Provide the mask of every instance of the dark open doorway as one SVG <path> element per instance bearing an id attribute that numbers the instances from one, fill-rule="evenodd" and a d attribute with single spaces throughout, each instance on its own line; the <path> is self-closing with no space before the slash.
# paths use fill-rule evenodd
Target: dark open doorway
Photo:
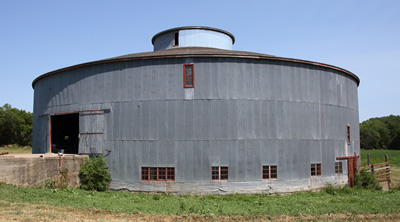
<path id="1" fill-rule="evenodd" d="M 78 113 L 74 114 L 59 115 L 51 116 L 51 152 L 55 153 L 63 151 L 68 154 L 78 154 L 79 148 L 79 114 Z"/>

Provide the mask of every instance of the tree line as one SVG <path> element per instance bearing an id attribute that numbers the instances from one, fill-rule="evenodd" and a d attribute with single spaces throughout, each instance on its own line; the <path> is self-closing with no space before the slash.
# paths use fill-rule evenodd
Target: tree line
<path id="1" fill-rule="evenodd" d="M 11 144 L 16 144 L 22 146 L 32 146 L 32 124 L 33 114 L 25 111 L 14 108 L 9 104 L 4 104 L 0 109 L 0 146 Z"/>
<path id="2" fill-rule="evenodd" d="M 362 149 L 395 149 L 400 150 L 400 116 L 391 115 L 389 116 L 376 118 L 372 118 L 362 122 L 360 125 L 360 145 Z"/>

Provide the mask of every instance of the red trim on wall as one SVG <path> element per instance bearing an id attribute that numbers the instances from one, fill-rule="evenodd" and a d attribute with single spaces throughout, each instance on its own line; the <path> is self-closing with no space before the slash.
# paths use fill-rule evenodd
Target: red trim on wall
<path id="1" fill-rule="evenodd" d="M 194 64 L 184 64 L 183 73 L 184 88 L 194 88 L 195 86 L 195 77 L 194 68 Z M 188 74 L 186 72 L 187 67 L 191 67 L 191 72 L 192 73 Z M 191 78 L 191 84 L 186 81 L 186 78 L 189 78 L 187 77 Z"/>
<path id="2" fill-rule="evenodd" d="M 52 142 L 52 138 L 51 140 L 52 136 L 52 132 L 51 123 L 52 118 L 53 117 L 49 116 L 49 153 L 53 152 L 52 151 L 52 144 L 51 146 Z"/>

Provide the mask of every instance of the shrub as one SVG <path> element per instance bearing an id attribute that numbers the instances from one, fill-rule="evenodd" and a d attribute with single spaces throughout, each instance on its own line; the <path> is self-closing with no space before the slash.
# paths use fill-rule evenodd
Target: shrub
<path id="1" fill-rule="evenodd" d="M 357 173 L 354 175 L 355 187 L 360 188 L 364 188 L 374 190 L 381 190 L 382 188 L 382 187 L 376 180 L 375 176 L 367 171 L 366 169 L 360 169 L 362 170 L 358 173 Z"/>
<path id="2" fill-rule="evenodd" d="M 80 171 L 79 175 L 80 181 L 81 186 L 80 184 L 81 189 L 90 190 L 105 191 L 108 187 L 110 183 L 111 179 L 111 175 L 108 171 L 108 167 L 106 161 L 104 157 L 100 155 L 100 156 L 90 158 L 87 162 L 82 165 Z"/>

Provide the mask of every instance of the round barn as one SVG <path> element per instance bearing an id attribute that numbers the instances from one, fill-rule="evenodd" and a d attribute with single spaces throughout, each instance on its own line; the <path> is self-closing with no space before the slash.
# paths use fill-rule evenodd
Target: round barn
<path id="1" fill-rule="evenodd" d="M 320 188 L 328 183 L 342 185 L 347 182 L 347 162 L 336 157 L 360 154 L 358 98 L 357 91 L 360 78 L 345 69 L 321 63 L 257 53 L 231 50 L 236 38 L 230 33 L 220 29 L 199 26 L 174 28 L 156 34 L 152 40 L 154 51 L 127 55 L 70 66 L 41 75 L 33 81 L 34 99 L 33 153 L 63 152 L 69 154 L 100 154 L 105 156 L 112 176 L 111 189 L 125 189 L 133 191 L 183 193 L 268 193 L 300 191 Z"/>

